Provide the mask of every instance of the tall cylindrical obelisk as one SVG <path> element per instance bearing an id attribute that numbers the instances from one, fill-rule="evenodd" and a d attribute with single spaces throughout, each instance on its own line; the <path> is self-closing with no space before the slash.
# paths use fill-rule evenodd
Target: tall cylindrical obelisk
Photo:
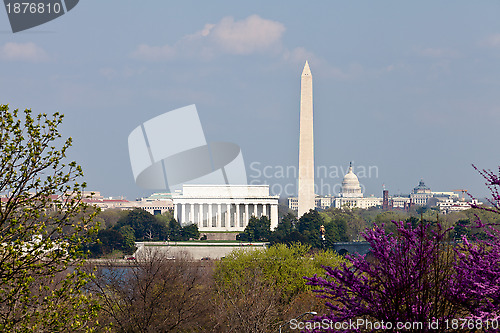
<path id="1" fill-rule="evenodd" d="M 298 216 L 299 218 L 310 210 L 315 208 L 314 179 L 314 151 L 313 128 L 313 105 L 312 82 L 312 76 L 307 60 L 301 76 L 301 90 L 300 113 L 299 166 L 298 193 Z"/>

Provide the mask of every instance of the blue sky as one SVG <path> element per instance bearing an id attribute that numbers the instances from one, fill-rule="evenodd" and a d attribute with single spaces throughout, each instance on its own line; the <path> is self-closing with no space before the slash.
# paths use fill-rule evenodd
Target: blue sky
<path id="1" fill-rule="evenodd" d="M 197 1 L 106 1 L 82 0 L 71 12 L 51 22 L 24 32 L 12 34 L 4 7 L 0 11 L 0 103 L 47 113 L 59 111 L 66 115 L 62 133 L 75 139 L 71 157 L 83 166 L 89 188 L 108 196 L 122 195 L 132 199 L 152 193 L 135 186 L 128 155 L 127 138 L 132 130 L 145 121 L 170 110 L 196 103 L 207 141 L 234 142 L 241 146 L 250 182 L 274 184 L 275 193 L 294 183 L 293 174 L 279 173 L 284 167 L 290 170 L 298 164 L 298 134 L 300 76 L 305 60 L 309 60 L 314 82 L 315 140 L 315 165 L 343 172 L 353 160 L 356 173 L 371 167 L 372 173 L 359 177 L 368 194 L 380 195 L 383 183 L 391 193 L 408 193 L 422 177 L 433 190 L 444 191 L 463 188 L 478 196 L 488 195 L 483 180 L 471 167 L 471 162 L 482 168 L 495 169 L 500 163 L 497 151 L 500 117 L 500 1 L 425 1 L 413 2 L 391 1 L 277 1 L 273 2 Z M 317 181 L 332 188 L 342 180 L 330 173 Z"/>

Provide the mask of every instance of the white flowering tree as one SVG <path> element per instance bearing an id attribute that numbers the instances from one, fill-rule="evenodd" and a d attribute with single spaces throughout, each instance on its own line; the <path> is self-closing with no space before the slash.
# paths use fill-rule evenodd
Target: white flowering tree
<path id="1" fill-rule="evenodd" d="M 66 162 L 67 151 L 71 144 L 71 138 L 62 141 L 58 128 L 64 116 L 57 113 L 51 116 L 44 114 L 33 115 L 32 110 L 10 111 L 8 105 L 0 105 L 0 332 L 30 332 L 93 331 L 91 323 L 97 309 L 92 297 L 83 290 L 86 276 L 78 267 L 83 257 L 81 252 L 82 244 L 93 229 L 91 222 L 94 213 L 92 208 L 82 203 L 81 190 L 85 185 L 76 182 L 83 174 L 80 166 L 73 162 Z"/>

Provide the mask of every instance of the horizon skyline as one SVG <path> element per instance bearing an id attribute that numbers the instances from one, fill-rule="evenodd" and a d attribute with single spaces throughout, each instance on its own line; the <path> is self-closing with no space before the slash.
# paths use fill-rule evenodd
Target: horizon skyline
<path id="1" fill-rule="evenodd" d="M 24 32 L 12 33 L 4 10 L 5 20 L 0 21 L 0 102 L 19 109 L 30 108 L 36 113 L 64 113 L 66 117 L 60 128 L 64 136 L 74 138 L 68 157 L 82 166 L 88 186 L 110 196 L 143 197 L 152 193 L 137 186 L 129 163 L 127 136 L 138 125 L 170 110 L 196 103 L 207 142 L 234 142 L 242 148 L 249 181 L 286 185 L 292 183 L 289 178 L 253 177 L 264 168 L 297 167 L 300 82 L 298 77 L 307 58 L 314 74 L 315 164 L 338 169 L 352 161 L 357 165 L 377 167 L 377 175 L 362 180 L 366 193 L 380 195 L 383 183 L 391 193 L 413 188 L 421 177 L 430 187 L 444 191 L 463 188 L 476 197 L 490 197 L 484 180 L 472 167 L 496 170 L 500 163 L 493 150 L 499 139 L 500 107 L 500 69 L 497 65 L 500 55 L 500 28 L 496 14 L 500 9 L 499 2 L 471 3 L 459 0 L 450 5 L 428 1 L 418 3 L 371 3 L 321 2 L 305 7 L 302 2 L 270 3 L 259 1 L 248 3 L 219 2 L 210 4 L 189 1 L 166 4 L 125 3 L 113 0 L 103 3 L 83 2 L 60 18 Z M 343 180 L 327 176 L 322 181 L 333 183 Z M 125 8 L 116 16 L 118 6 Z"/>

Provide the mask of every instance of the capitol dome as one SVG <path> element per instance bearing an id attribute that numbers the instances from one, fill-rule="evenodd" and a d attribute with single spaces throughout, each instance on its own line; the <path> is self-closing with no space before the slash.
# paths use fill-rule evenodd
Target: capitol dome
<path id="1" fill-rule="evenodd" d="M 353 172 L 352 167 L 352 163 L 350 163 L 350 168 L 349 166 L 348 172 L 344 177 L 342 184 L 342 188 L 341 197 L 345 197 L 358 198 L 363 197 L 363 196 L 358 178 Z"/>

